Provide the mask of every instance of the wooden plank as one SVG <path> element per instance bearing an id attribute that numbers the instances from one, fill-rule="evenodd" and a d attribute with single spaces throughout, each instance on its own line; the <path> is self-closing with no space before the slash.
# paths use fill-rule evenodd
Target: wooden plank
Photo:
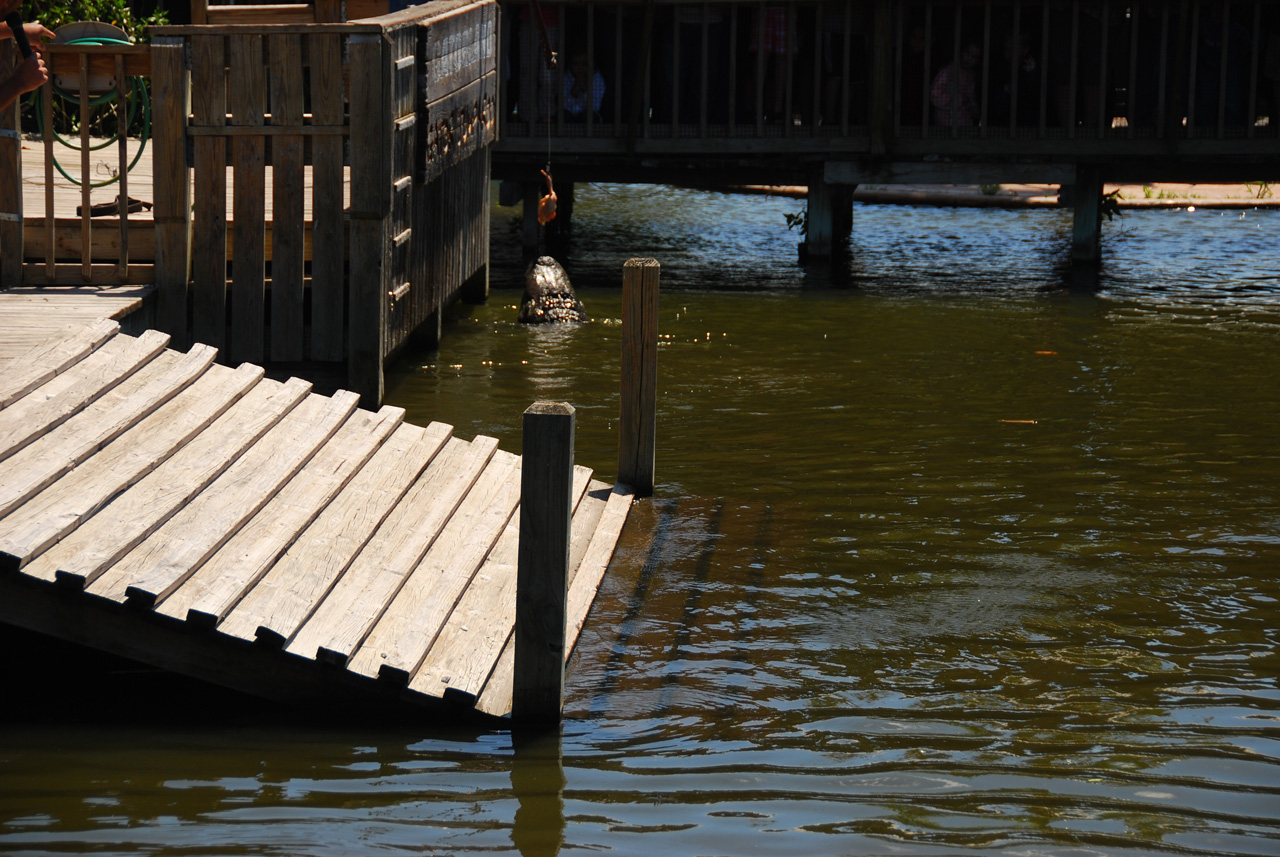
<path id="1" fill-rule="evenodd" d="M 481 436 L 469 443 L 456 439 L 450 440 L 352 563 L 314 613 L 290 641 L 286 650 L 305 657 L 343 665 L 439 534 L 480 475 L 483 468 L 495 454 L 497 440 Z"/>
<path id="2" fill-rule="evenodd" d="M 572 652 L 616 547 L 635 496 L 626 485 L 617 484 L 609 490 L 608 486 L 592 487 L 593 498 L 607 494 L 607 499 L 590 541 L 580 560 L 572 566 L 574 570 L 570 585 L 566 610 L 566 661 Z"/>
<path id="3" fill-rule="evenodd" d="M 197 344 L 186 356 L 166 350 L 119 385 L 53 431 L 45 434 L 10 458 L 0 474 L 0 517 L 66 473 L 158 408 L 198 378 L 216 358 L 216 348 Z"/>
<path id="4" fill-rule="evenodd" d="M 184 348 L 188 340 L 187 324 L 191 229 L 189 184 L 184 140 L 187 112 L 188 79 L 184 59 L 184 42 L 180 37 L 158 36 L 152 42 L 153 77 L 152 82 L 154 144 L 152 150 L 154 197 L 153 217 L 156 231 L 155 282 L 157 289 L 156 324 L 170 334 L 175 348 Z"/>
<path id="5" fill-rule="evenodd" d="M 232 637 L 280 645 L 290 639 L 360 552 L 450 437 L 451 427 L 433 422 L 427 429 L 403 423 L 363 469 L 325 509 L 313 524 L 295 541 L 275 565 L 224 619 L 217 630 Z"/>
<path id="6" fill-rule="evenodd" d="M 234 141 L 233 255 L 232 314 L 230 345 L 231 358 L 237 361 L 262 362 L 265 355 L 265 137 L 256 135 L 237 137 Z M 237 34 L 230 37 L 230 71 L 229 90 L 232 125 L 255 128 L 264 125 L 266 85 L 263 61 L 263 39 L 261 35 Z"/>
<path id="7" fill-rule="evenodd" d="M 273 213 L 272 236 L 270 357 L 274 361 L 301 361 L 304 356 L 303 288 L 304 270 L 304 164 L 302 135 L 287 134 L 272 138 Z M 303 57 L 301 36 L 292 34 L 270 35 L 268 42 L 271 120 L 273 126 L 291 129 L 303 125 Z"/>
<path id="8" fill-rule="evenodd" d="M 566 662 L 571 655 L 604 573 L 611 558 L 634 496 L 625 485 L 614 485 L 591 540 L 571 580 L 566 612 Z M 511 713 L 514 679 L 514 640 L 510 638 L 475 704 L 477 710 L 496 717 L 505 717 Z"/>
<path id="9" fill-rule="evenodd" d="M 493 6 L 477 6 L 425 22 L 426 102 L 433 102 L 462 88 L 496 69 L 496 22 Z"/>
<path id="10" fill-rule="evenodd" d="M 5 365 L 0 373 L 0 411 L 8 407 L 15 401 L 67 369 L 100 347 L 120 330 L 119 322 L 109 319 L 101 319 L 88 324 L 78 323 L 68 328 Z M 6 299 L 5 306 L 7 315 L 11 303 Z M 6 298 L 14 297 L 11 292 Z"/>
<path id="11" fill-rule="evenodd" d="M 407 683 L 457 601 L 508 524 L 519 501 L 518 456 L 498 450 L 420 561 L 406 569 L 404 582 L 358 648 L 351 649 L 348 670 L 369 677 L 391 678 L 401 684 Z M 345 653 L 329 645 L 327 650 Z"/>
<path id="12" fill-rule="evenodd" d="M 0 522 L 0 565 L 17 569 L 69 533 L 115 497 L 159 466 L 210 424 L 263 377 L 262 368 L 246 364 L 235 370 L 215 365 L 196 382 L 136 426 Z"/>
<path id="13" fill-rule="evenodd" d="M 265 379 L 191 441 L 55 545 L 29 563 L 24 572 L 45 581 L 57 579 L 71 587 L 87 586 L 105 569 L 147 537 L 215 479 L 308 394 L 311 384 L 292 378 L 283 384 Z"/>
<path id="14" fill-rule="evenodd" d="M 194 218 L 200 225 L 193 238 L 192 300 L 193 304 L 192 335 L 195 340 L 225 350 L 227 339 L 227 235 L 226 182 L 227 144 L 225 138 L 213 136 L 198 136 L 193 139 L 194 193 Z M 221 34 L 191 37 L 193 87 L 192 94 L 192 128 L 225 128 L 227 111 L 226 52 L 225 40 Z"/>
<path id="15" fill-rule="evenodd" d="M 263 575 L 318 516 L 403 421 L 404 410 L 387 406 L 376 413 L 358 411 L 280 492 L 206 562 L 183 585 L 160 603 L 158 612 L 212 628 Z"/>
<path id="16" fill-rule="evenodd" d="M 0 462 L 9 457 L 41 434 L 52 430 L 117 385 L 163 350 L 170 337 L 157 331 L 148 331 L 141 337 L 115 337 L 81 361 L 21 398 L 0 413 Z"/>
<path id="17" fill-rule="evenodd" d="M 518 515 L 513 515 L 498 542 L 449 616 L 412 677 L 410 689 L 430 696 L 444 696 L 474 704 L 511 635 L 514 626 L 520 520 Z M 591 480 L 590 468 L 574 467 L 573 499 L 574 507 L 573 529 L 579 560 L 605 502 L 585 499 Z"/>
<path id="18" fill-rule="evenodd" d="M 208 24 L 223 27 L 234 25 L 247 25 L 254 26 L 287 24 L 302 25 L 314 22 L 314 8 L 308 4 L 253 4 L 238 6 L 225 5 L 209 6 L 208 11 Z"/>
<path id="19" fill-rule="evenodd" d="M 74 75 L 80 72 L 80 56 L 86 56 L 89 75 L 109 77 L 116 75 L 116 57 L 123 58 L 125 75 L 150 77 L 152 73 L 152 61 L 150 45 L 74 45 L 47 43 L 41 48 L 50 75 Z"/>
<path id="20" fill-rule="evenodd" d="M 345 249 L 343 215 L 343 137 L 336 135 L 323 135 L 312 139 L 312 204 L 311 359 L 321 361 L 338 361 L 344 358 L 345 287 L 344 276 Z M 309 36 L 312 110 L 314 122 L 331 127 L 343 125 L 345 108 L 340 36 L 332 35 Z"/>
<path id="21" fill-rule="evenodd" d="M 247 451 L 136 547 L 115 562 L 85 588 L 92 594 L 118 601 L 128 598 L 132 605 L 149 609 L 179 586 L 281 490 L 323 446 L 355 410 L 358 401 L 355 395 L 343 390 L 331 397 L 312 394 L 287 414 Z"/>

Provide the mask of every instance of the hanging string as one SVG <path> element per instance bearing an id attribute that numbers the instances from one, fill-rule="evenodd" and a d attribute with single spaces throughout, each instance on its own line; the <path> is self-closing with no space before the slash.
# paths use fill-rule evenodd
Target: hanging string
<path id="1" fill-rule="evenodd" d="M 538 209 L 538 220 L 540 224 L 545 225 L 555 218 L 557 200 L 551 174 L 551 123 L 548 115 L 546 126 L 547 151 L 545 168 L 541 172 L 547 183 L 547 194 L 540 199 Z M 557 54 L 552 48 L 539 2 L 535 0 L 530 0 L 531 13 L 536 25 L 544 55 L 547 72 L 554 72 L 557 68 Z"/>

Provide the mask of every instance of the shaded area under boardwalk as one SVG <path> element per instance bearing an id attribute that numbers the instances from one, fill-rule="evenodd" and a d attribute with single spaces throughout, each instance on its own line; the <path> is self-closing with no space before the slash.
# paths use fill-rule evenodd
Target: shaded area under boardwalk
<path id="1" fill-rule="evenodd" d="M 317 396 L 303 380 L 273 381 L 251 363 L 232 369 L 215 363 L 216 349 L 198 344 L 184 354 L 166 348 L 168 337 L 152 330 L 136 337 L 120 333 L 116 322 L 103 319 L 0 365 L 0 620 L 278 701 L 383 710 L 432 707 L 447 718 L 510 714 L 521 460 L 485 436 L 463 441 L 441 422 L 422 427 L 403 422 L 402 409 L 361 410 L 353 393 Z M 574 475 L 566 656 L 573 648 L 630 509 L 631 491 L 592 479 L 590 470 L 577 466 Z"/>

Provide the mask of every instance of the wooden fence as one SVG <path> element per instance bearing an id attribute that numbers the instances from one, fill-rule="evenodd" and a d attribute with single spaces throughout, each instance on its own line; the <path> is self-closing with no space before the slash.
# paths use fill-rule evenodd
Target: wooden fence
<path id="1" fill-rule="evenodd" d="M 495 3 L 442 0 L 370 20 L 344 23 L 159 27 L 152 44 L 154 122 L 157 323 L 179 343 L 197 341 L 218 346 L 230 362 L 346 361 L 348 385 L 370 403 L 382 400 L 382 364 L 415 332 L 438 324 L 441 308 L 467 290 L 481 296 L 487 291 L 487 146 L 495 139 Z"/>

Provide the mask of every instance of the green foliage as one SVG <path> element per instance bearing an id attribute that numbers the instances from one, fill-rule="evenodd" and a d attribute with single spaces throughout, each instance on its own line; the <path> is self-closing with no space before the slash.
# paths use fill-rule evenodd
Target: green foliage
<path id="1" fill-rule="evenodd" d="M 1270 198 L 1273 194 L 1270 182 L 1266 181 L 1258 181 L 1256 182 L 1250 182 L 1246 183 L 1246 187 L 1250 189 L 1256 199 Z"/>
<path id="2" fill-rule="evenodd" d="M 167 23 L 167 12 L 160 10 L 144 18 L 138 18 L 131 11 L 128 0 L 45 0 L 38 4 L 24 4 L 23 15 L 25 20 L 37 20 L 52 31 L 65 24 L 83 21 L 96 21 L 111 24 L 125 31 L 132 41 L 142 43 L 149 41 L 146 28 Z"/>
<path id="3" fill-rule="evenodd" d="M 980 192 L 984 195 L 992 196 L 999 193 L 1001 186 L 1000 184 L 981 184 L 979 186 Z"/>

